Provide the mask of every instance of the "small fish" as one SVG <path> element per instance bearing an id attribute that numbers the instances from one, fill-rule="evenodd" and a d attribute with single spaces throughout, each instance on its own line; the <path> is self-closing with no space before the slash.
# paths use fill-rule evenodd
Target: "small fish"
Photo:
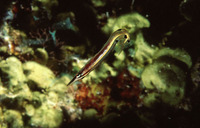
<path id="1" fill-rule="evenodd" d="M 100 64 L 108 55 L 111 51 L 113 51 L 114 48 L 117 43 L 119 43 L 119 44 L 121 48 L 120 47 L 120 52 L 122 51 L 126 43 L 126 42 L 130 42 L 130 36 L 127 30 L 123 29 L 119 29 L 113 33 L 107 41 L 101 50 L 92 58 L 88 61 L 85 65 L 75 76 L 67 85 L 69 85 L 76 81 L 77 81 L 84 78 L 86 76 Z"/>

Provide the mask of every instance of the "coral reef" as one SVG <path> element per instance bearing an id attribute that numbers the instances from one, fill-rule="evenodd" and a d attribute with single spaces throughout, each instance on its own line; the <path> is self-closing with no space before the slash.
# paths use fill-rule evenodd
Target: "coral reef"
<path id="1" fill-rule="evenodd" d="M 1 80 L 1 88 L 0 93 L 1 99 L 1 107 L 3 116 L 1 120 L 1 125 L 5 127 L 57 127 L 61 125 L 63 116 L 61 106 L 63 107 L 67 106 L 71 108 L 78 109 L 77 105 L 74 104 L 73 101 L 72 93 L 68 93 L 69 96 L 63 97 L 67 90 L 66 83 L 64 82 L 69 81 L 69 78 L 65 76 L 59 79 L 56 79 L 52 71 L 38 63 L 32 61 L 28 61 L 22 64 L 16 57 L 10 57 L 0 62 Z M 71 117 L 70 120 L 74 120 L 74 116 L 73 119 Z M 76 118 L 79 116 L 77 114 Z"/>
<path id="2" fill-rule="evenodd" d="M 184 51 L 178 49 L 174 50 L 168 49 L 161 49 L 156 52 L 154 56 L 155 58 L 152 63 L 145 67 L 141 77 L 146 90 L 153 90 L 158 93 L 160 93 L 159 96 L 156 94 L 154 94 L 156 98 L 160 98 L 163 102 L 168 104 L 175 105 L 181 101 L 183 99 L 185 90 L 186 82 L 186 72 L 191 66 L 191 59 L 189 55 Z M 152 93 L 148 93 L 149 96 Z M 150 102 L 149 99 L 148 102 Z"/>
<path id="3" fill-rule="evenodd" d="M 68 1 L 56 0 L 16 0 L 14 1 L 0 2 L 0 117 L 0 128 L 80 128 L 84 127 L 91 128 L 95 127 L 104 128 L 128 128 L 132 127 L 143 128 L 157 128 L 181 127 L 188 128 L 200 126 L 199 121 L 200 104 L 199 99 L 200 93 L 199 48 L 199 4 L 198 0 L 180 0 L 176 1 L 170 0 L 146 0 L 142 1 L 136 0 L 107 0 L 89 0 L 85 1 L 79 0 Z M 114 50 L 110 54 L 108 58 L 83 79 L 75 82 L 68 86 L 66 85 L 82 67 L 98 52 L 112 32 L 118 29 L 126 29 L 130 35 L 131 40 L 121 52 L 121 45 L 117 44 Z"/>
<path id="4" fill-rule="evenodd" d="M 200 59 L 199 57 L 193 66 L 191 73 L 192 82 L 193 82 L 197 89 L 198 87 L 199 89 L 200 81 Z"/>

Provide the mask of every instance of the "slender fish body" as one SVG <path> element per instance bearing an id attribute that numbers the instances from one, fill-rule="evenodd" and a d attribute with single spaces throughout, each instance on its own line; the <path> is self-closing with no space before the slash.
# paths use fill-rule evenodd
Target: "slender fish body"
<path id="1" fill-rule="evenodd" d="M 121 50 L 122 48 L 123 50 L 125 43 L 130 41 L 130 36 L 127 30 L 123 29 L 119 29 L 113 33 L 109 38 L 105 44 L 99 52 L 85 64 L 85 65 L 75 76 L 67 85 L 69 85 L 78 80 L 82 79 L 86 76 L 92 71 L 107 57 L 112 50 L 113 52 L 113 50 L 117 43 L 120 43 Z"/>

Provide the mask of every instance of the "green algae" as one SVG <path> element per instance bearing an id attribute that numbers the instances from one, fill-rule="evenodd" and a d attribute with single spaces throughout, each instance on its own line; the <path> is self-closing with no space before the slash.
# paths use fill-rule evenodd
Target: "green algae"
<path id="1" fill-rule="evenodd" d="M 49 88 L 51 85 L 53 81 L 51 80 L 55 78 L 55 77 L 52 71 L 46 67 L 34 62 L 29 61 L 29 62 L 24 63 L 23 66 L 23 70 L 25 71 L 27 79 L 29 83 L 35 83 L 35 84 L 38 88 L 45 89 Z"/>
<path id="2" fill-rule="evenodd" d="M 134 12 L 135 13 L 130 13 L 122 15 L 116 18 L 109 18 L 108 22 L 102 29 L 106 34 L 111 33 L 121 28 L 125 28 L 129 30 L 130 33 L 133 33 L 141 29 L 142 28 L 148 28 L 150 26 L 150 22 L 144 17 L 138 13 Z"/>
<path id="3" fill-rule="evenodd" d="M 35 109 L 35 113 L 34 114 L 29 121 L 29 125 L 33 127 L 59 127 L 60 123 L 61 125 L 62 119 L 62 112 L 58 110 L 51 108 L 51 109 L 46 106 L 47 105 L 43 105 L 39 107 L 40 108 Z"/>
<path id="4" fill-rule="evenodd" d="M 59 63 L 62 61 L 67 65 L 64 72 L 61 76 L 57 76 L 46 66 L 50 66 L 58 62 L 58 61 L 51 62 L 52 53 L 49 49 L 47 53 L 46 47 L 33 49 L 31 46 L 21 46 L 16 48 L 21 49 L 20 54 L 15 56 L 19 58 L 9 57 L 5 60 L 1 59 L 0 66 L 0 116 L 0 124 L 2 128 L 13 127 L 58 127 L 64 122 L 63 120 L 66 113 L 69 119 L 69 122 L 81 117 L 87 120 L 94 119 L 100 119 L 97 115 L 98 112 L 92 108 L 83 110 L 83 115 L 81 115 L 82 109 L 78 109 L 77 104 L 74 103 L 75 95 L 69 92 L 69 87 L 66 86 L 73 74 L 79 71 L 88 60 L 79 56 L 86 56 L 86 46 L 82 45 L 74 47 L 67 42 L 58 50 L 63 53 L 53 57 L 62 59 Z M 169 105 L 177 109 L 184 99 L 187 85 L 186 80 L 188 70 L 192 65 L 192 61 L 190 55 L 185 51 L 181 49 L 174 49 L 165 47 L 161 48 L 155 45 L 150 45 L 143 37 L 142 29 L 150 27 L 150 22 L 143 16 L 135 12 L 124 14 L 118 17 L 114 16 L 109 12 L 106 12 L 107 20 L 105 26 L 100 28 L 107 35 L 120 28 L 127 28 L 131 36 L 131 41 L 127 49 L 125 49 L 119 55 L 117 50 L 109 61 L 103 63 L 86 77 L 82 81 L 76 82 L 80 85 L 92 86 L 91 92 L 96 94 L 97 91 L 103 90 L 103 88 L 97 88 L 98 84 L 107 81 L 107 78 L 117 76 L 119 72 L 127 69 L 133 75 L 141 78 L 140 87 L 146 94 L 140 96 L 142 100 L 143 108 L 146 109 L 152 108 L 147 112 L 141 111 L 139 107 L 135 107 L 134 111 L 141 113 L 138 115 L 144 125 L 155 125 L 154 112 L 151 112 L 155 104 L 162 104 Z M 115 118 L 119 120 L 122 112 L 122 116 L 125 109 L 121 106 L 127 102 L 125 101 L 121 102 L 120 105 L 116 102 L 105 99 L 104 102 L 106 102 L 105 106 L 111 106 L 110 108 L 106 109 L 100 121 L 105 126 L 111 122 L 115 122 Z M 39 15 L 43 9 L 48 12 L 48 19 L 52 19 L 52 15 L 56 17 L 56 14 L 51 14 L 52 10 L 55 6 L 59 6 L 59 2 L 56 0 L 51 1 L 47 0 L 38 0 L 33 2 L 33 14 L 37 20 L 40 20 Z M 63 13 L 59 12 L 62 16 L 57 15 L 57 20 L 61 19 L 70 24 L 76 27 L 73 31 L 80 36 L 81 32 L 74 21 L 77 20 L 77 13 L 71 12 L 71 16 L 67 11 Z M 101 8 L 107 3 L 103 0 L 92 0 L 90 4 L 92 3 L 94 7 Z M 0 46 L 0 53 L 7 53 L 8 47 L 6 46 Z M 31 55 L 34 59 L 34 61 L 30 61 L 23 58 L 23 55 Z M 74 84 L 75 93 L 79 88 Z M 4 32 L 6 36 L 10 36 L 10 32 Z M 117 113 L 111 111 L 113 108 L 117 110 Z M 125 89 L 129 85 L 123 85 Z M 19 118 L 15 122 L 13 118 Z M 16 54 L 10 53 L 8 55 L 14 55 Z M 45 8 L 40 9 L 41 6 Z M 70 38 L 77 38 L 75 37 L 69 37 Z M 63 67 L 59 65 L 58 67 Z"/>
<path id="5" fill-rule="evenodd" d="M 145 68 L 141 75 L 142 81 L 144 85 L 147 90 L 157 90 L 157 94 L 155 93 L 152 94 L 147 96 L 144 103 L 148 105 L 149 107 L 149 102 L 153 101 L 155 99 L 153 95 L 154 94 L 161 99 L 161 101 L 167 104 L 173 105 L 177 105 L 181 102 L 184 97 L 185 93 L 186 81 L 186 72 L 191 65 L 191 59 L 187 52 L 183 50 L 177 49 L 173 50 L 168 48 L 164 48 L 157 51 L 154 56 L 153 62 L 147 66 Z M 152 101 L 150 101 L 146 100 L 148 99 Z M 150 96 L 149 98 L 147 97 Z"/>
<path id="6" fill-rule="evenodd" d="M 36 61 L 37 60 L 40 64 L 46 65 L 48 61 L 49 57 L 47 51 L 42 48 L 37 48 L 34 53 L 34 57 Z"/>
<path id="7" fill-rule="evenodd" d="M 69 80 L 69 77 L 65 76 L 56 79 L 54 75 L 51 70 L 46 67 L 42 65 L 32 61 L 28 61 L 22 64 L 17 58 L 13 57 L 6 58 L 8 59 L 0 61 L 0 70 L 4 77 L 1 74 L 1 79 L 2 83 L 0 90 L 0 100 L 1 110 L 0 112 L 2 116 L 0 122 L 3 127 L 11 127 L 15 128 L 28 127 L 55 127 L 53 128 L 59 127 L 62 122 L 63 117 L 63 113 L 60 106 L 65 106 L 71 109 L 71 108 L 76 109 L 76 106 L 73 101 L 72 93 L 68 93 L 68 97 L 65 97 L 67 89 L 66 85 Z M 13 119 L 17 118 L 17 120 Z"/>
<path id="8" fill-rule="evenodd" d="M 136 37 L 135 43 L 134 47 L 135 45 L 135 53 L 134 57 L 138 65 L 144 65 L 146 63 L 151 63 L 155 52 L 158 50 L 158 47 L 154 46 L 150 46 L 145 40 L 142 33 L 138 33 Z"/>
<path id="9" fill-rule="evenodd" d="M 8 88 L 13 91 L 15 91 L 15 87 L 17 91 L 17 89 L 19 86 L 20 85 L 24 83 L 25 81 L 25 75 L 23 73 L 22 65 L 20 61 L 16 58 L 15 57 L 11 57 L 5 60 L 2 60 L 0 63 L 1 72 L 5 75 L 3 76 L 6 77 L 9 79 L 11 78 L 11 79 L 8 84 Z"/>
<path id="10" fill-rule="evenodd" d="M 16 128 L 22 128 L 24 126 L 24 122 L 23 122 L 21 113 L 19 111 L 13 110 L 6 110 L 8 111 L 4 112 L 4 121 L 8 122 L 7 123 L 7 126 L 5 127 Z"/>

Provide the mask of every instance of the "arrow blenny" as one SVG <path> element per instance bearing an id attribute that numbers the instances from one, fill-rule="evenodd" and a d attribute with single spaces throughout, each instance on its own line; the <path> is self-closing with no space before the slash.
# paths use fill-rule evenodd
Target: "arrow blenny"
<path id="1" fill-rule="evenodd" d="M 119 44 L 121 48 L 119 49 L 123 50 L 124 46 L 125 46 L 126 42 L 130 42 L 130 36 L 127 30 L 123 29 L 119 29 L 113 33 L 109 38 L 101 50 L 92 58 L 88 61 L 85 65 L 75 76 L 67 85 L 69 85 L 76 81 L 77 81 L 84 78 L 86 76 L 92 71 L 107 57 L 112 50 L 113 52 L 113 50 L 117 43 L 121 43 Z"/>

